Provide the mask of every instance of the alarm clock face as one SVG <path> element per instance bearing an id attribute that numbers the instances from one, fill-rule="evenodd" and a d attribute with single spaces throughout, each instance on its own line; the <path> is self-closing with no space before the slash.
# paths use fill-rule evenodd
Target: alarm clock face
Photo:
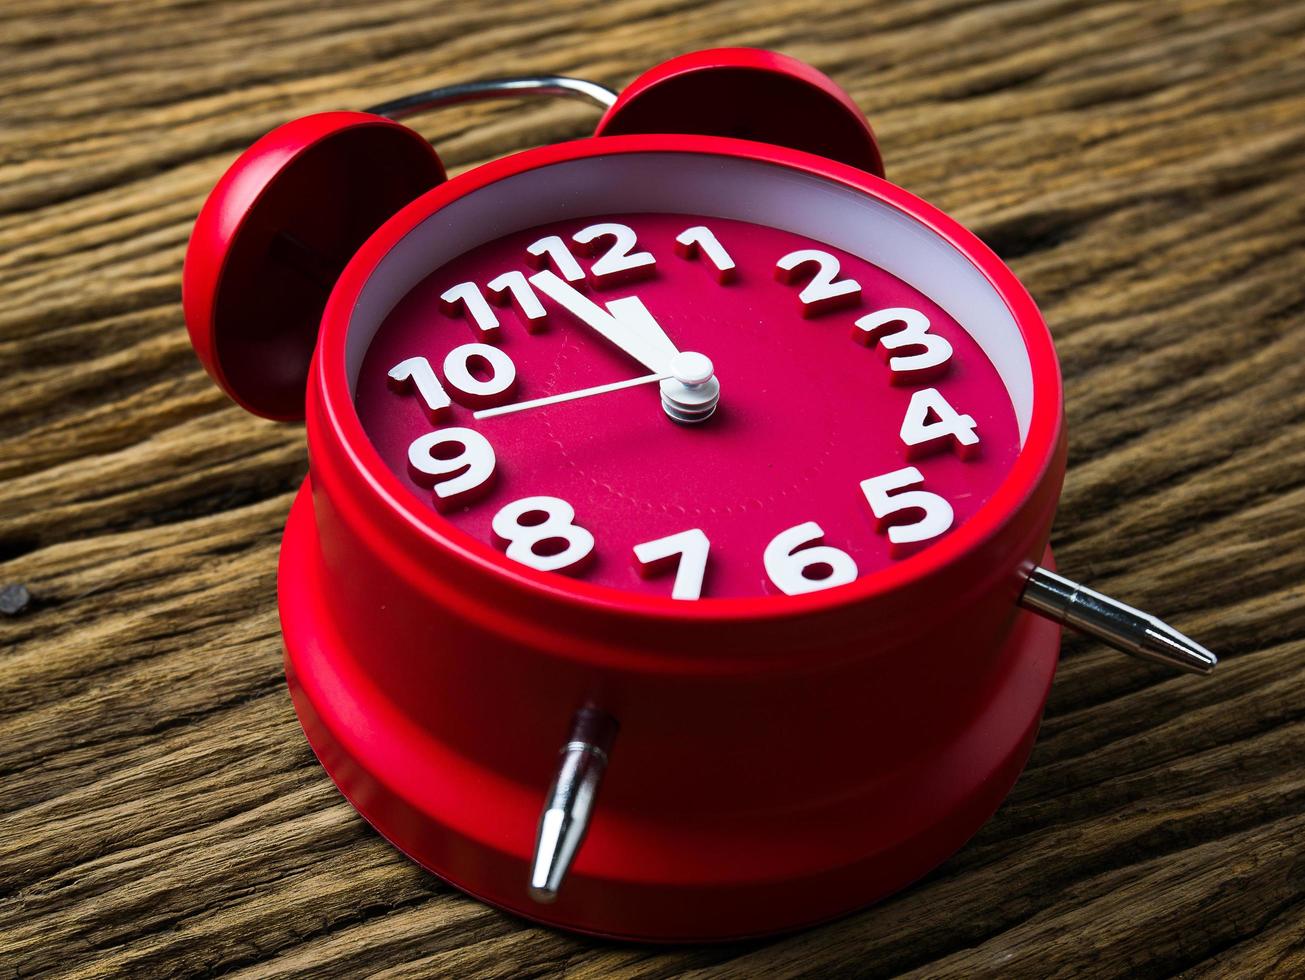
<path id="1" fill-rule="evenodd" d="M 867 189 L 767 161 L 701 153 L 644 152 L 586 156 L 508 174 L 454 196 L 417 221 L 370 269 L 349 320 L 344 367 L 362 432 L 410 505 L 439 532 L 467 547 L 491 550 L 498 560 L 621 590 L 690 601 L 821 592 L 872 576 L 954 536 L 997 495 L 1021 452 L 1033 416 L 1034 381 L 1026 340 L 1008 305 L 973 259 L 932 227 Z"/>

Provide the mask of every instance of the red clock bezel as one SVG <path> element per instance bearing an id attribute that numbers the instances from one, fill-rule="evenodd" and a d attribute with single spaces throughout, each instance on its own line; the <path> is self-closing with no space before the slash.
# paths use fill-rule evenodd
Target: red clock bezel
<path id="1" fill-rule="evenodd" d="M 732 620 L 808 614 L 907 587 L 953 563 L 997 533 L 1040 484 L 1062 441 L 1062 391 L 1060 373 L 1050 334 L 1031 297 L 1004 263 L 976 236 L 942 212 L 894 184 L 855 168 L 804 152 L 745 140 L 695 135 L 636 135 L 592 138 L 527 150 L 483 165 L 435 187 L 399 211 L 367 240 L 343 271 L 326 305 L 310 383 L 310 400 L 319 398 L 328 438 L 342 447 L 376 501 L 400 517 L 417 542 L 450 552 L 475 565 L 492 568 L 507 584 L 581 606 L 641 614 L 654 618 Z M 708 598 L 692 603 L 634 593 L 532 569 L 515 562 L 428 509 L 384 464 L 363 429 L 350 395 L 345 354 L 350 315 L 366 283 L 386 254 L 407 234 L 442 206 L 491 184 L 533 168 L 594 156 L 645 152 L 707 154 L 765 162 L 841 183 L 898 209 L 950 243 L 983 274 L 1011 312 L 1028 351 L 1033 382 L 1033 404 L 1027 436 L 1015 462 L 996 493 L 964 525 L 917 554 L 846 585 L 806 595 Z M 310 453 L 315 440 L 315 413 L 309 412 Z"/>

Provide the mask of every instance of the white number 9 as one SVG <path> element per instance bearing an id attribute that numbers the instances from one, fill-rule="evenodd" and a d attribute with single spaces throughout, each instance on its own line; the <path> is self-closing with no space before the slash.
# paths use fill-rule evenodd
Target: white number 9
<path id="1" fill-rule="evenodd" d="M 496 459 L 493 448 L 483 435 L 469 428 L 453 427 L 442 429 L 420 436 L 409 445 L 408 458 L 411 474 L 416 482 L 434 489 L 436 508 L 443 511 L 466 503 L 489 488 L 494 475 Z M 444 480 L 435 479 L 450 474 L 458 474 Z M 456 452 L 448 451 L 455 446 L 461 447 Z"/>
<path id="2" fill-rule="evenodd" d="M 849 554 L 831 546 L 818 544 L 823 540 L 824 531 L 816 522 L 807 522 L 786 530 L 777 535 L 765 549 L 763 557 L 765 569 L 773 584 L 784 594 L 795 595 L 826 589 L 854 581 L 858 573 L 855 561 Z"/>

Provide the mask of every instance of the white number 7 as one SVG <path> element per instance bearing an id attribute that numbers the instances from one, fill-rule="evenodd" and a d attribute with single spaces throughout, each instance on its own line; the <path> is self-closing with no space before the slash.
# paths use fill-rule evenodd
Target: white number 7
<path id="1" fill-rule="evenodd" d="M 648 578 L 669 568 L 672 559 L 678 558 L 672 593 L 673 599 L 692 600 L 700 599 L 709 549 L 709 540 L 701 529 L 696 528 L 637 545 L 633 549 L 637 564 L 641 575 Z"/>

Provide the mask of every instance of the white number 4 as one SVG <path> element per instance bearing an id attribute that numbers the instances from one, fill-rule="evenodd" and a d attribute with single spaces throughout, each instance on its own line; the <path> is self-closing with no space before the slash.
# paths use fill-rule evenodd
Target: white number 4
<path id="1" fill-rule="evenodd" d="M 694 528 L 638 545 L 633 548 L 640 575 L 650 577 L 666 571 L 674 563 L 676 570 L 672 593 L 673 599 L 692 600 L 700 599 L 709 549 L 709 541 L 703 530 Z"/>
<path id="2" fill-rule="evenodd" d="M 860 486 L 875 517 L 877 530 L 887 533 L 891 552 L 896 558 L 912 551 L 914 546 L 942 535 L 952 526 L 954 515 L 952 507 L 942 496 L 926 490 L 908 489 L 924 482 L 922 474 L 914 467 L 907 467 L 863 481 Z M 916 520 L 909 520 L 915 514 Z"/>
<path id="3" fill-rule="evenodd" d="M 969 459 L 978 453 L 980 440 L 975 431 L 977 422 L 970 416 L 958 413 L 936 388 L 926 388 L 913 393 L 900 429 L 900 436 L 907 449 L 907 458 L 914 459 L 940 448 L 950 447 L 963 459 Z"/>

